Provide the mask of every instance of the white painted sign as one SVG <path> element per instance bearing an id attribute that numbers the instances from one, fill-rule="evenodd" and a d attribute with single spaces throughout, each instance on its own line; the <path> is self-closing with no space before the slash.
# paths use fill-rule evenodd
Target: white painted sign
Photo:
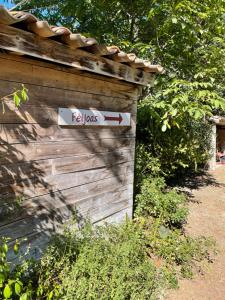
<path id="1" fill-rule="evenodd" d="M 113 112 L 105 111 L 91 110 L 77 109 L 59 108 L 58 111 L 58 124 L 61 125 L 71 125 L 80 126 L 84 125 L 89 126 L 130 126 L 131 122 L 131 118 L 130 113 Z"/>

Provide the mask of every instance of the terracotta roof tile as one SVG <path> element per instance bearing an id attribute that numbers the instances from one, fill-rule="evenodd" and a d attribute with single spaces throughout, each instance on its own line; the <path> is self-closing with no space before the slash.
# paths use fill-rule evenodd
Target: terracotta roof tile
<path id="1" fill-rule="evenodd" d="M 25 30 L 32 32 L 41 37 L 48 38 L 57 37 L 57 41 L 67 45 L 72 48 L 81 48 L 84 50 L 94 54 L 98 56 L 106 56 L 110 59 L 123 64 L 126 64 L 133 68 L 143 70 L 144 72 L 159 73 L 163 73 L 163 68 L 158 65 L 153 65 L 149 62 L 136 57 L 136 55 L 132 53 L 128 54 L 122 51 L 116 46 L 109 46 L 101 45 L 93 38 L 88 38 L 78 33 L 72 33 L 68 28 L 60 26 L 52 26 L 46 21 L 41 21 L 37 19 L 34 15 L 29 13 L 18 11 L 11 11 L 7 10 L 4 6 L 0 5 L 0 24 L 2 24 L 16 27 L 22 25 Z"/>

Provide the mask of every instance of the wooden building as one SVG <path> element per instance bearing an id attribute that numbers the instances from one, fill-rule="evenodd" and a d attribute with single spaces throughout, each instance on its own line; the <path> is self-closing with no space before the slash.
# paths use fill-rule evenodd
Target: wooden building
<path id="1" fill-rule="evenodd" d="M 4 100 L 5 113 L 0 114 L 0 236 L 10 236 L 13 240 L 25 237 L 35 251 L 32 255 L 39 255 L 39 251 L 49 238 L 50 234 L 59 228 L 64 221 L 68 219 L 75 210 L 81 219 L 88 216 L 95 223 L 103 221 L 121 221 L 127 215 L 132 217 L 135 136 L 137 99 L 141 96 L 142 87 L 154 81 L 154 74 L 162 72 L 161 67 L 139 59 L 133 54 L 126 54 L 117 47 L 99 45 L 96 40 L 72 33 L 65 27 L 50 26 L 46 21 L 38 21 L 34 15 L 22 12 L 10 12 L 0 5 L 0 93 Z M 114 112 L 112 123 L 77 126 L 70 124 L 58 125 L 59 108 L 68 109 L 84 109 L 93 113 L 93 111 Z M 10 95 L 16 89 L 20 89 L 23 83 L 28 90 L 29 100 L 16 110 Z M 120 118 L 124 112 L 131 118 L 130 124 L 122 125 Z M 115 114 L 118 114 L 118 123 L 115 124 Z"/>
<path id="2" fill-rule="evenodd" d="M 218 166 L 225 165 L 225 117 L 223 116 L 214 116 L 210 118 L 211 124 L 211 136 L 210 143 L 211 147 L 210 152 L 211 156 L 209 161 L 208 164 L 210 170 L 215 170 Z"/>

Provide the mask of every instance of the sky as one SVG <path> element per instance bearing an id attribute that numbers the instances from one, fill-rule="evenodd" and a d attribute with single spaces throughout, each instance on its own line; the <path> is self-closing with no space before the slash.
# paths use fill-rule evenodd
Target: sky
<path id="1" fill-rule="evenodd" d="M 8 8 L 12 7 L 12 3 L 11 5 L 10 1 L 8 1 L 0 0 L 0 5 L 3 5 Z"/>

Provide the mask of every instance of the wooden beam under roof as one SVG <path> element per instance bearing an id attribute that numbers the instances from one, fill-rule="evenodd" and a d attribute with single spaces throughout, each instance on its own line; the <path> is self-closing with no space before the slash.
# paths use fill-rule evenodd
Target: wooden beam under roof
<path id="1" fill-rule="evenodd" d="M 73 49 L 65 45 L 53 40 L 40 37 L 32 33 L 20 29 L 5 25 L 0 25 L 0 48 L 13 52 L 22 54 L 48 61 L 76 68 L 77 69 L 115 78 L 140 85 L 144 85 L 151 84 L 154 79 L 154 75 L 143 71 L 139 69 L 135 69 L 122 63 L 116 62 L 104 57 L 100 57 L 86 51 L 79 49 Z"/>

